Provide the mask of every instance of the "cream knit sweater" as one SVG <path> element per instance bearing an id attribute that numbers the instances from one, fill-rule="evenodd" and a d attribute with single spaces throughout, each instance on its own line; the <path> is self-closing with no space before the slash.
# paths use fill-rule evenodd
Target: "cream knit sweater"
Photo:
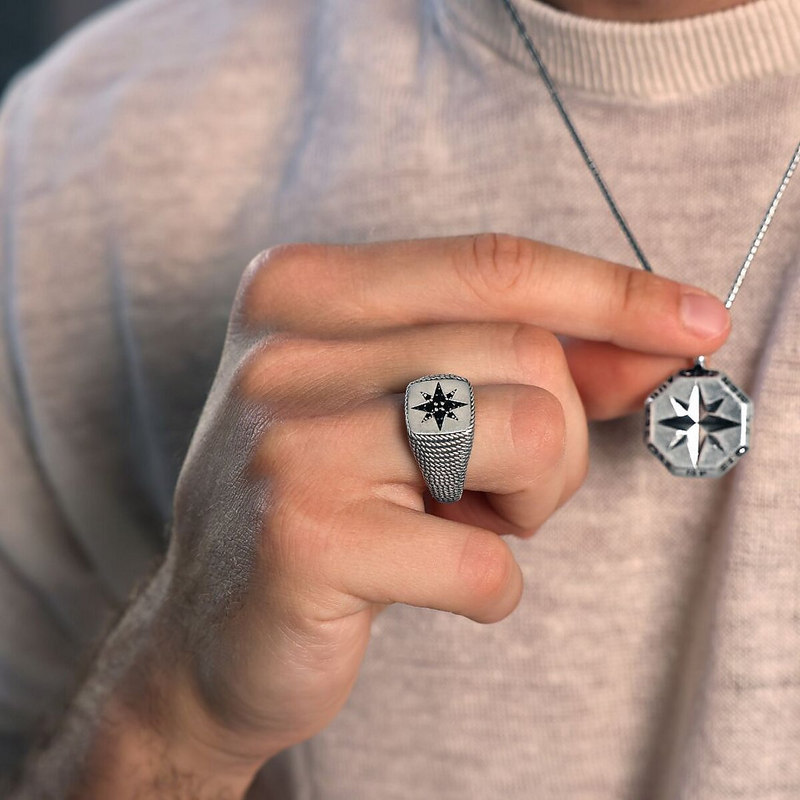
<path id="1" fill-rule="evenodd" d="M 6 764 L 15 761 L 42 715 L 59 707 L 107 610 L 118 607 L 150 560 L 161 551 L 175 478 L 217 363 L 232 296 L 244 266 L 257 251 L 283 241 L 364 241 L 493 230 L 517 233 L 631 264 L 631 254 L 565 131 L 498 0 L 140 0 L 124 4 L 70 36 L 11 88 L 0 116 L 0 731 Z M 330 728 L 267 763 L 252 797 L 288 800 L 595 800 L 791 800 L 800 794 L 800 185 L 792 187 L 733 310 L 733 336 L 712 361 L 755 399 L 753 450 L 720 481 L 675 479 L 644 449 L 641 415 L 591 426 L 591 472 L 580 492 L 531 541 L 510 540 L 527 584 L 520 607 L 503 622 L 485 627 L 446 613 L 395 605 L 379 618 L 356 688 Z M 800 4 L 795 0 L 760 0 L 710 16 L 659 24 L 606 23 L 572 17 L 531 0 L 519 0 L 521 11 L 591 149 L 658 273 L 725 294 L 800 134 Z"/>

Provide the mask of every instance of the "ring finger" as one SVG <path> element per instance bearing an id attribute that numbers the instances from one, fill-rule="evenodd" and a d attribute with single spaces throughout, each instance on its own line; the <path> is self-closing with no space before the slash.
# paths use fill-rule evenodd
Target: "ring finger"
<path id="1" fill-rule="evenodd" d="M 486 518 L 472 522 L 499 532 L 528 537 L 561 505 L 567 483 L 578 484 L 584 475 L 588 456 L 585 450 L 568 456 L 566 444 L 572 430 L 559 399 L 544 389 L 522 385 L 475 386 L 475 438 L 466 474 L 465 489 L 485 493 L 502 525 L 494 525 Z M 288 441 L 293 443 L 293 458 L 301 458 L 297 475 L 329 475 L 331 479 L 316 483 L 318 491 L 332 502 L 343 496 L 363 498 L 364 502 L 392 500 L 395 504 L 423 510 L 422 499 L 425 483 L 406 439 L 402 396 L 392 395 L 365 402 L 353 410 L 326 417 L 294 419 L 281 424 Z M 266 437 L 260 469 L 270 475 L 280 466 L 287 448 L 274 448 L 275 437 Z M 299 441 L 304 443 L 302 455 L 296 453 Z"/>
<path id="2" fill-rule="evenodd" d="M 474 387 L 502 384 L 516 384 L 540 387 L 556 397 L 570 422 L 566 456 L 570 463 L 581 463 L 588 446 L 588 432 L 583 404 L 569 370 L 563 348 L 555 335 L 535 326 L 511 323 L 433 324 L 401 329 L 363 340 L 313 340 L 292 336 L 271 338 L 251 359 L 242 371 L 240 383 L 245 396 L 269 403 L 271 413 L 281 417 L 319 416 L 346 410 L 366 401 L 390 394 L 402 393 L 409 382 L 425 374 L 454 373 L 468 378 Z M 568 476 L 565 495 L 573 494 L 583 473 L 577 469 Z"/>

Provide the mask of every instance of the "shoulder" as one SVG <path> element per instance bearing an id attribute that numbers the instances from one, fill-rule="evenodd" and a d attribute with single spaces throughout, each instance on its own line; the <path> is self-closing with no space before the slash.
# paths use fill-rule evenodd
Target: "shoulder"
<path id="1" fill-rule="evenodd" d="M 235 133 L 238 141 L 256 126 L 260 135 L 276 131 L 274 155 L 280 158 L 284 120 L 332 89 L 355 93 L 361 80 L 374 90 L 387 73 L 414 74 L 419 57 L 420 31 L 428 25 L 434 0 L 414 0 L 399 5 L 392 0 L 290 0 L 128 0 L 93 16 L 59 41 L 15 81 L 2 110 L 7 119 L 16 94 L 14 124 L 24 145 L 16 149 L 34 157 L 41 169 L 27 162 L 26 178 L 35 182 L 35 173 L 47 171 L 48 189 L 58 185 L 59 164 L 83 158 L 90 165 L 103 155 L 110 141 L 117 146 L 117 153 L 140 144 L 161 149 L 166 142 L 180 142 L 186 128 L 201 138 L 204 129 L 215 135 Z"/>
<path id="2" fill-rule="evenodd" d="M 212 67 L 242 71 L 249 67 L 273 68 L 285 78 L 294 62 L 313 60 L 316 53 L 331 52 L 330 42 L 340 43 L 339 58 L 348 61 L 358 56 L 348 49 L 357 41 L 372 56 L 396 42 L 412 40 L 433 14 L 434 0 L 413 0 L 399 5 L 392 0 L 373 0 L 366 5 L 357 0 L 196 0 L 125 0 L 91 16 L 63 37 L 24 72 L 30 93 L 50 96 L 59 92 L 63 105 L 83 99 L 90 101 L 136 84 L 157 81 L 164 89 L 208 71 Z"/>
<path id="3" fill-rule="evenodd" d="M 74 150 L 95 129 L 109 133 L 109 122 L 115 122 L 125 111 L 151 113 L 156 109 L 185 109 L 215 80 L 229 94 L 249 88 L 254 70 L 264 73 L 264 79 L 300 56 L 308 24 L 317 11 L 315 1 L 285 3 L 280 0 L 231 0 L 219 3 L 208 0 L 129 0 L 93 16 L 62 38 L 13 82 L 4 106 L 16 99 L 16 122 L 37 135 L 31 145 L 36 148 L 50 144 Z M 143 118 L 133 122 L 144 125 Z"/>
<path id="4" fill-rule="evenodd" d="M 57 82 L 62 86 L 89 93 L 123 78 L 144 77 L 170 67 L 207 65 L 210 59 L 245 50 L 255 38 L 266 36 L 265 47 L 290 46 L 292 40 L 302 33 L 303 24 L 314 15 L 318 3 L 311 0 L 287 3 L 276 0 L 229 0 L 222 2 L 207 0 L 127 0 L 91 16 L 63 37 L 34 64 L 32 69 L 42 83 Z"/>

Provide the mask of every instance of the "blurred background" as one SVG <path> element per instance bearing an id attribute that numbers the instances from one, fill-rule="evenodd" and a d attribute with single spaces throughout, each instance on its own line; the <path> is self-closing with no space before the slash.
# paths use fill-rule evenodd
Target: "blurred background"
<path id="1" fill-rule="evenodd" d="M 112 4 L 112 0 L 0 0 L 0 93 L 5 87 L 9 79 L 19 70 L 38 56 L 61 35 L 91 13 Z"/>

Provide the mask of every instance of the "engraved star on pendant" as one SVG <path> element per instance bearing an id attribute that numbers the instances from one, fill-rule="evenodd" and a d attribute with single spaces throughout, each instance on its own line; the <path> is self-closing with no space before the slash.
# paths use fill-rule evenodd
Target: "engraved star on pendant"
<path id="1" fill-rule="evenodd" d="M 671 376 L 645 400 L 645 440 L 649 450 L 661 461 L 672 474 L 685 477 L 719 477 L 731 468 L 749 448 L 750 431 L 752 414 L 752 401 L 722 372 L 705 369 L 702 358 L 698 360 L 693 367 Z"/>

